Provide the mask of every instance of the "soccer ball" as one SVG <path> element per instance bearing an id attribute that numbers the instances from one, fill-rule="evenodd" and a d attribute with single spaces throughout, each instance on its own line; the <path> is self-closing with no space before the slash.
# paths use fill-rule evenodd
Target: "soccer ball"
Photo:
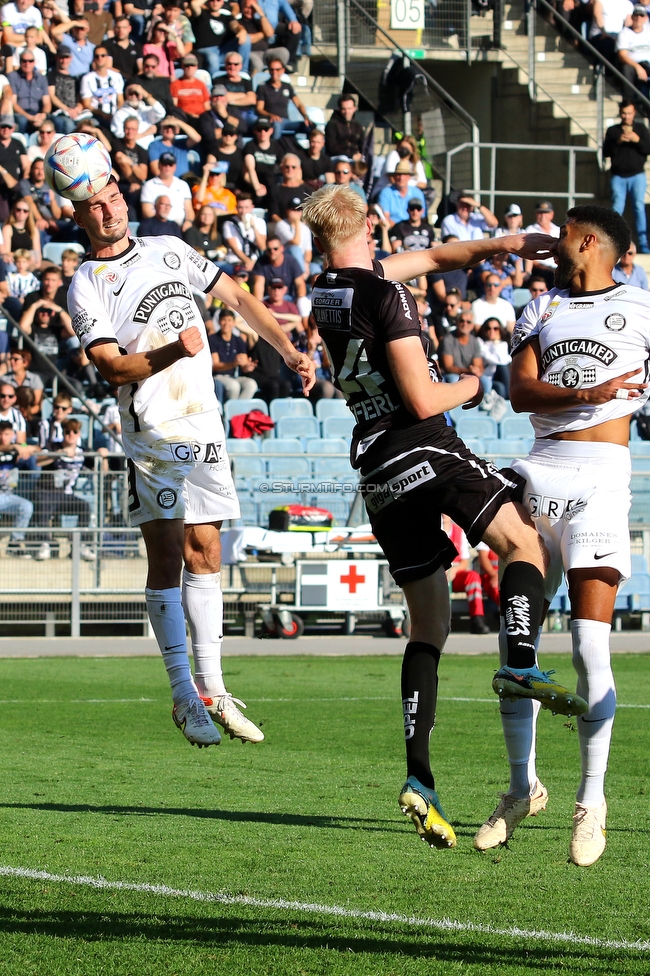
<path id="1" fill-rule="evenodd" d="M 112 165 L 109 153 L 99 140 L 87 133 L 73 133 L 59 137 L 47 151 L 44 161 L 46 181 L 51 188 L 62 196 L 73 201 L 81 201 L 86 200 L 98 193 L 107 185 L 111 174 Z"/>

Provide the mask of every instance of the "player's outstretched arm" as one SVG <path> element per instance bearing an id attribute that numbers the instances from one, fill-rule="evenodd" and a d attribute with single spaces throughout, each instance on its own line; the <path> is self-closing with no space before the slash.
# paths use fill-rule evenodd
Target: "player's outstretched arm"
<path id="1" fill-rule="evenodd" d="M 452 242 L 424 250 L 391 255 L 381 261 L 386 277 L 400 281 L 408 281 L 417 276 L 435 273 L 444 273 L 481 263 L 499 253 L 511 253 L 527 259 L 543 259 L 553 255 L 557 240 L 544 234 L 527 234 L 521 233 L 497 238 L 463 242 Z"/>
<path id="2" fill-rule="evenodd" d="M 534 412 L 540 414 L 552 414 L 573 406 L 602 404 L 614 399 L 636 399 L 649 384 L 642 382 L 627 382 L 634 376 L 640 374 L 641 370 L 633 370 L 596 386 L 577 389 L 569 389 L 555 386 L 540 379 L 541 371 L 541 358 L 539 341 L 535 337 L 514 355 L 510 371 L 510 393 L 511 403 L 515 412 Z"/>
<path id="3" fill-rule="evenodd" d="M 479 377 L 467 374 L 462 376 L 458 382 L 451 384 L 441 382 L 435 383 L 431 381 L 428 364 L 420 340 L 417 336 L 409 336 L 387 343 L 386 352 L 391 371 L 403 401 L 408 410 L 419 420 L 438 415 L 465 403 L 473 405 L 482 399 L 481 385 Z"/>
<path id="4" fill-rule="evenodd" d="M 231 308 L 238 312 L 252 328 L 279 352 L 287 366 L 297 373 L 301 378 L 305 395 L 311 390 L 315 382 L 315 366 L 313 361 L 295 348 L 276 320 L 262 303 L 251 294 L 243 289 L 226 274 L 222 274 L 210 294 L 223 301 Z"/>
<path id="5" fill-rule="evenodd" d="M 182 358 L 195 356 L 203 347 L 203 340 L 198 328 L 192 327 L 181 332 L 178 340 L 157 349 L 145 352 L 125 355 L 121 354 L 117 342 L 109 341 L 91 346 L 87 351 L 87 355 L 100 374 L 110 385 L 115 387 L 130 383 L 139 382 L 169 367 Z"/>

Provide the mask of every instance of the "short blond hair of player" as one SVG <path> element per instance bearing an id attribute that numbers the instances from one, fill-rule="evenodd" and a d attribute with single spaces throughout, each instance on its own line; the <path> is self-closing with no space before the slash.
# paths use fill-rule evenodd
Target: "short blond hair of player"
<path id="1" fill-rule="evenodd" d="M 310 196 L 302 206 L 302 219 L 321 246 L 324 253 L 330 254 L 361 234 L 365 234 L 367 215 L 367 207 L 358 193 L 344 185 L 330 184 L 318 190 Z"/>

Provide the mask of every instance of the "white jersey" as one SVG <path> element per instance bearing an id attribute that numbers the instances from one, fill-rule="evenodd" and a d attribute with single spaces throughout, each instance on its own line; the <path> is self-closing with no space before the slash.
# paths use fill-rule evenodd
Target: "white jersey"
<path id="1" fill-rule="evenodd" d="M 219 279 L 221 271 L 177 237 L 132 238 L 127 250 L 112 258 L 86 260 L 75 273 L 68 294 L 68 305 L 74 331 L 85 351 L 99 343 L 113 340 L 127 354 L 147 352 L 176 341 L 179 333 L 194 325 L 201 333 L 205 345 L 196 356 L 183 358 L 147 379 L 120 387 L 119 402 L 123 438 L 128 454 L 141 450 L 169 460 L 171 446 L 187 448 L 188 444 L 210 445 L 224 437 L 213 384 L 211 356 L 204 324 L 192 290 L 208 293 Z M 195 461 L 211 461 L 210 457 L 196 456 Z M 175 460 L 188 460 L 178 455 Z"/>
<path id="2" fill-rule="evenodd" d="M 650 294 L 642 289 L 625 285 L 617 285 L 600 292 L 571 296 L 568 290 L 553 289 L 536 298 L 525 307 L 516 325 L 512 338 L 513 357 L 531 337 L 539 339 L 541 354 L 541 379 L 556 386 L 572 389 L 596 386 L 632 370 L 638 370 L 627 382 L 647 382 L 650 374 Z M 551 414 L 532 414 L 531 421 L 537 437 L 547 437 L 557 432 L 581 430 L 632 414 L 648 399 L 647 389 L 640 398 L 627 400 L 615 399 L 600 405 L 579 404 Z"/>

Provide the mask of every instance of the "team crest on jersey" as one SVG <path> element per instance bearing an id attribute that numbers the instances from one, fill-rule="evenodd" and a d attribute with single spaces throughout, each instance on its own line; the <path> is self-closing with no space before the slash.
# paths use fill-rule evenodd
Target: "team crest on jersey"
<path id="1" fill-rule="evenodd" d="M 101 278 L 111 284 L 115 284 L 120 280 L 120 276 L 108 265 L 104 264 L 98 267 L 93 271 L 93 275 Z"/>
<path id="2" fill-rule="evenodd" d="M 163 255 L 163 260 L 166 265 L 173 270 L 180 268 L 181 262 L 179 255 L 172 251 L 168 251 Z"/>
<path id="3" fill-rule="evenodd" d="M 160 507 L 167 510 L 173 508 L 177 501 L 177 492 L 170 488 L 164 488 L 159 491 L 156 497 L 157 502 Z"/>
<path id="4" fill-rule="evenodd" d="M 147 292 L 139 303 L 133 316 L 134 321 L 146 324 L 155 310 L 168 299 L 183 298 L 191 302 L 192 294 L 185 283 L 178 281 L 169 281 L 161 284 Z"/>
<path id="5" fill-rule="evenodd" d="M 604 324 L 607 329 L 614 332 L 618 332 L 625 328 L 626 322 L 625 317 L 619 313 L 612 313 L 605 318 Z"/>
<path id="6" fill-rule="evenodd" d="M 586 338 L 573 338 L 559 341 L 549 346 L 544 352 L 542 358 L 542 368 L 544 372 L 558 359 L 569 355 L 578 356 L 584 356 L 597 360 L 606 366 L 610 366 L 618 357 L 614 350 L 597 340 Z"/>

